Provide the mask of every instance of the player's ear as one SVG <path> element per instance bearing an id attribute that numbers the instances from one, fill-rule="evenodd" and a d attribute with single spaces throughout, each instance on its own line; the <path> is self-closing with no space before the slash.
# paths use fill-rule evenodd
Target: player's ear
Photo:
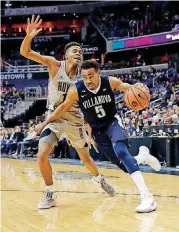
<path id="1" fill-rule="evenodd" d="M 99 75 L 101 75 L 101 70 L 98 71 Z"/>
<path id="2" fill-rule="evenodd" d="M 68 59 L 68 51 L 66 51 L 65 55 L 65 59 Z"/>

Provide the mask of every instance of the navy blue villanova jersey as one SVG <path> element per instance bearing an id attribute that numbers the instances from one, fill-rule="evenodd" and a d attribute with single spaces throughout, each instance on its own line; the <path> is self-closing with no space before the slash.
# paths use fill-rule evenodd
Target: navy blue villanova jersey
<path id="1" fill-rule="evenodd" d="M 82 81 L 77 82 L 76 85 L 78 93 L 79 99 L 79 105 L 82 112 L 84 116 L 85 121 L 89 123 L 92 128 L 97 129 L 101 129 L 106 127 L 114 118 L 114 116 L 117 112 L 116 106 L 115 104 L 114 93 L 110 86 L 109 79 L 109 77 L 101 77 L 101 84 L 100 88 L 96 94 L 88 90 Z"/>

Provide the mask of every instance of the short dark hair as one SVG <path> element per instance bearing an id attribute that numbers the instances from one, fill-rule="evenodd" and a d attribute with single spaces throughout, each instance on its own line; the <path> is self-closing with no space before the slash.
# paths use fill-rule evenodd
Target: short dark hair
<path id="1" fill-rule="evenodd" d="M 85 69 L 86 70 L 87 69 L 94 68 L 96 71 L 99 70 L 99 66 L 97 62 L 95 61 L 89 60 L 87 60 L 83 62 L 81 68 L 81 69 Z"/>
<path id="2" fill-rule="evenodd" d="M 66 53 L 66 52 L 70 47 L 74 46 L 78 46 L 82 49 L 81 43 L 80 45 L 78 42 L 71 42 L 67 44 L 66 45 L 64 49 L 64 53 Z"/>

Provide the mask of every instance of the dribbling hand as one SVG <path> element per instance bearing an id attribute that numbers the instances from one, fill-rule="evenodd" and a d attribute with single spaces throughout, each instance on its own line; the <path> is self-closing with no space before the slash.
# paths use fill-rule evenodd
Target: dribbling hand
<path id="1" fill-rule="evenodd" d="M 42 18 L 41 20 L 39 14 L 35 20 L 35 16 L 33 15 L 31 19 L 31 22 L 29 18 L 27 20 L 27 25 L 26 32 L 27 36 L 31 37 L 32 38 L 39 34 L 42 29 L 43 28 L 38 29 L 41 23 L 42 23 Z"/>
<path id="2" fill-rule="evenodd" d="M 144 84 L 140 82 L 139 82 L 138 82 L 133 85 L 135 86 L 139 86 Z"/>

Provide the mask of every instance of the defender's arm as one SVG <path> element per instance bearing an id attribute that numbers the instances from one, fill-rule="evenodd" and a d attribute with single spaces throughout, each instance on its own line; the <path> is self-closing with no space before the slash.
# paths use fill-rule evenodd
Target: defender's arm
<path id="1" fill-rule="evenodd" d="M 44 126 L 50 123 L 58 120 L 64 113 L 68 111 L 75 102 L 78 101 L 78 94 L 77 90 L 75 86 L 74 86 L 70 88 L 66 97 L 66 100 L 56 108 L 54 112 L 52 113 L 48 119 L 43 122 Z"/>

